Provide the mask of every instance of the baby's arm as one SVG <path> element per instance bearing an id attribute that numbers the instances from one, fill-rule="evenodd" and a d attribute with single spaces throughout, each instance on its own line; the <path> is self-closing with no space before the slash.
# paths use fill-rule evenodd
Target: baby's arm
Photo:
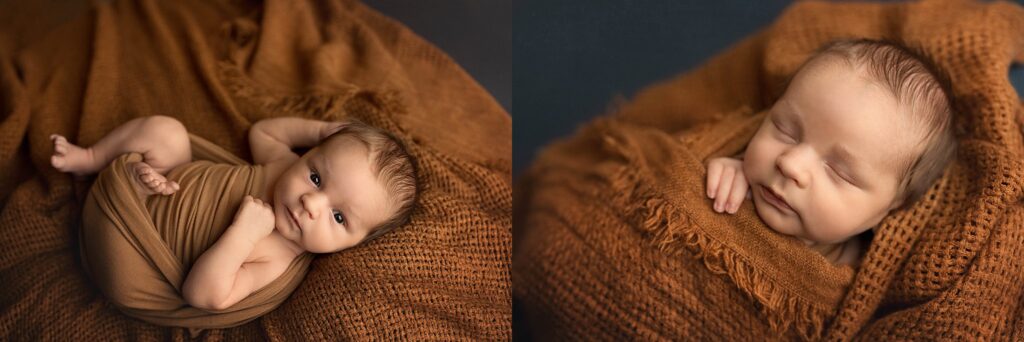
<path id="1" fill-rule="evenodd" d="M 270 206 L 258 199 L 247 196 L 240 207 L 232 224 L 214 245 L 202 254 L 192 267 L 182 287 L 182 294 L 187 303 L 193 307 L 210 310 L 222 310 L 232 306 L 277 278 L 285 269 L 287 264 L 275 260 L 246 262 L 247 257 L 251 254 L 257 243 L 271 233 L 274 228 L 274 215 Z"/>
<path id="2" fill-rule="evenodd" d="M 323 139 L 335 131 L 342 123 L 290 117 L 282 117 L 257 121 L 250 129 L 249 136 L 250 146 L 255 164 L 263 164 L 287 158 L 296 160 L 299 156 L 292 152 L 292 148 L 306 148 L 315 146 Z"/>
<path id="3" fill-rule="evenodd" d="M 714 210 L 720 213 L 724 211 L 733 214 L 737 211 L 740 205 L 749 191 L 749 185 L 742 170 L 742 160 L 722 157 L 711 159 L 708 165 L 707 192 L 708 197 L 715 200 L 714 205 Z"/>

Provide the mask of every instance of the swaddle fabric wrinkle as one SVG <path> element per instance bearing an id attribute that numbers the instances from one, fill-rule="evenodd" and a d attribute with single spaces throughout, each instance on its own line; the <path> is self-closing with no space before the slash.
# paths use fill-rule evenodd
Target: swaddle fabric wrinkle
<path id="1" fill-rule="evenodd" d="M 80 237 L 83 263 L 87 271 L 104 294 L 121 310 L 130 316 L 161 325 L 194 328 L 222 328 L 242 324 L 263 315 L 281 304 L 302 280 L 312 259 L 308 252 L 296 258 L 282 276 L 233 306 L 222 311 L 208 311 L 188 306 L 181 294 L 181 286 L 192 265 L 229 227 L 242 200 L 246 195 L 259 196 L 266 189 L 262 166 L 217 163 L 205 160 L 199 160 L 179 166 L 169 172 L 168 178 L 181 184 L 180 190 L 171 196 L 152 195 L 143 200 L 134 191 L 129 164 L 142 158 L 137 152 L 117 157 L 96 179 L 83 208 L 83 223 Z"/>

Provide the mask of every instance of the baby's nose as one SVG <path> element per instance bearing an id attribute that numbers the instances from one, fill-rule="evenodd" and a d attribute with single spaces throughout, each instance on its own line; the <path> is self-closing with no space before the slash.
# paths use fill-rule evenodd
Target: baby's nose
<path id="1" fill-rule="evenodd" d="M 813 151 L 807 148 L 794 148 L 777 157 L 776 162 L 776 168 L 783 176 L 791 179 L 801 188 L 806 187 L 809 183 L 809 177 L 808 170 L 802 165 L 813 164 Z"/>
<path id="2" fill-rule="evenodd" d="M 326 197 L 321 194 L 315 193 L 306 193 L 301 196 L 301 200 L 309 218 L 314 220 L 317 219 L 320 211 L 322 211 L 318 209 L 323 206 Z"/>

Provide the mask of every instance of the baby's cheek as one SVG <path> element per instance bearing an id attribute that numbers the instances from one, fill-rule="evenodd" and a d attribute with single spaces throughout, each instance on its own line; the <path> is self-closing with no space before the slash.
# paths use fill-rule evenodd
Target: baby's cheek
<path id="1" fill-rule="evenodd" d="M 323 222 L 319 225 L 315 232 L 308 233 L 304 238 L 309 250 L 319 253 L 327 252 L 331 250 L 332 238 L 328 232 L 331 227 L 324 227 Z"/>
<path id="2" fill-rule="evenodd" d="M 742 170 L 745 176 L 750 180 L 757 180 L 768 176 L 762 175 L 763 171 L 771 166 L 772 162 L 771 157 L 771 146 L 760 141 L 760 139 L 754 139 L 743 154 Z"/>
<path id="3" fill-rule="evenodd" d="M 820 242 L 827 243 L 843 241 L 852 236 L 851 232 L 855 228 L 853 223 L 850 206 L 837 205 L 834 203 L 820 203 L 825 205 L 820 205 L 816 208 L 812 209 L 805 222 L 808 226 L 808 230 L 813 240 Z"/>

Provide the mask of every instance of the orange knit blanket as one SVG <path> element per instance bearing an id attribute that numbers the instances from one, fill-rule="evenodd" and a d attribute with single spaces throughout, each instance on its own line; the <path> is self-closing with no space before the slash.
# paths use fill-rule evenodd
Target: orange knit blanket
<path id="1" fill-rule="evenodd" d="M 416 160 L 422 192 L 410 224 L 369 243 L 339 253 L 316 256 L 300 284 L 276 310 L 235 328 L 205 330 L 202 337 L 213 340 L 394 340 L 398 339 L 499 340 L 511 337 L 511 119 L 490 95 L 444 54 L 400 24 L 353 0 L 183 1 L 99 1 L 89 9 L 68 1 L 66 7 L 36 11 L 34 4 L 55 6 L 58 2 L 6 2 L 0 5 L 0 164 L 0 319 L 0 340 L 188 340 L 188 330 L 155 325 L 121 314 L 89 280 L 78 256 L 80 218 L 84 196 L 93 180 L 77 181 L 49 166 L 50 133 L 64 134 L 74 143 L 89 145 L 132 117 L 170 115 L 184 123 L 189 131 L 244 159 L 251 160 L 246 137 L 250 125 L 263 118 L 285 116 L 330 120 L 353 117 L 395 133 Z"/>
<path id="2" fill-rule="evenodd" d="M 793 4 L 774 24 L 683 75 L 645 89 L 612 115 L 597 119 L 571 137 L 548 147 L 528 170 L 516 194 L 516 251 L 513 260 L 514 298 L 526 324 L 516 326 L 517 335 L 607 341 L 631 337 L 646 340 L 906 340 L 1024 340 L 1024 166 L 1021 129 L 1016 119 L 1023 105 L 1006 78 L 1010 62 L 1024 60 L 1024 7 L 1006 2 L 930 1 L 884 4 L 810 1 Z M 736 216 L 715 214 L 703 191 L 706 158 L 734 154 L 747 144 L 767 107 L 781 94 L 784 81 L 818 46 L 837 38 L 895 39 L 923 49 L 952 78 L 960 156 L 920 202 L 908 210 L 891 214 L 877 227 L 859 268 L 835 267 L 790 238 L 771 233 L 747 204 Z"/>

